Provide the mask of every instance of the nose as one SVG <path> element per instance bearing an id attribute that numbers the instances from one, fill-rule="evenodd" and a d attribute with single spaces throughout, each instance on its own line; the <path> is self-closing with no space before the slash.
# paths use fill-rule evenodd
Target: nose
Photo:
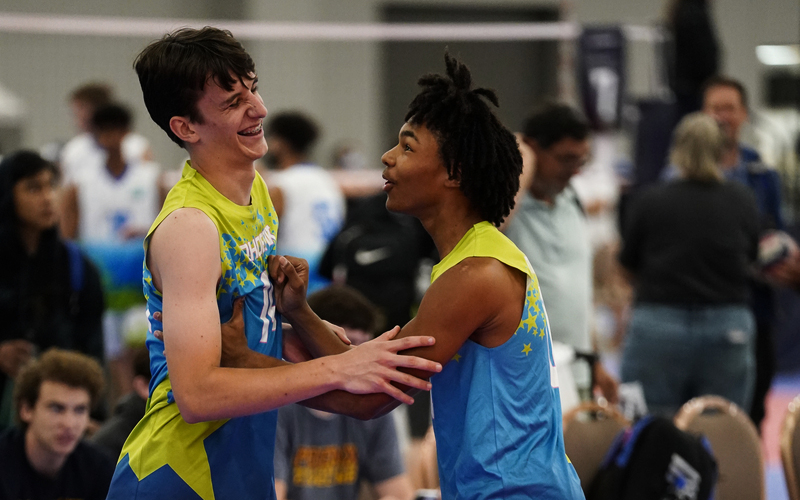
<path id="1" fill-rule="evenodd" d="M 394 166 L 395 162 L 393 152 L 395 148 L 392 148 L 384 153 L 381 158 L 381 162 L 387 167 L 391 167 Z"/>
<path id="2" fill-rule="evenodd" d="M 268 112 L 260 96 L 256 95 L 250 100 L 251 107 L 249 112 L 252 117 L 264 119 L 267 116 Z"/>

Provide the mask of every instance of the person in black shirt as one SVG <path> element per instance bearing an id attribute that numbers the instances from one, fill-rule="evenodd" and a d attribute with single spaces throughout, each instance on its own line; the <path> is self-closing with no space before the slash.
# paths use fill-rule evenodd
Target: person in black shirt
<path id="1" fill-rule="evenodd" d="M 53 500 L 67 498 L 73 500 L 102 500 L 106 498 L 114 467 L 113 458 L 81 440 L 88 426 L 90 408 L 97 402 L 104 385 L 102 369 L 96 361 L 79 353 L 53 348 L 34 361 L 26 365 L 19 373 L 14 390 L 14 399 L 19 427 L 7 430 L 0 437 L 0 498 L 7 500 Z"/>
<path id="2" fill-rule="evenodd" d="M 0 430 L 10 422 L 11 383 L 21 366 L 37 353 L 52 347 L 76 350 L 103 361 L 102 313 L 104 305 L 99 274 L 75 246 L 60 239 L 56 227 L 58 215 L 56 208 L 58 172 L 55 166 L 31 151 L 20 151 L 6 156 L 0 164 L 0 278 L 0 357 L 0 402 Z"/>
<path id="3" fill-rule="evenodd" d="M 758 213 L 754 197 L 747 187 L 725 180 L 718 166 L 723 144 L 720 128 L 712 118 L 699 113 L 692 113 L 682 120 L 675 132 L 672 160 L 681 172 L 681 179 L 651 188 L 633 201 L 622 231 L 623 243 L 619 261 L 635 278 L 636 300 L 628 330 L 622 358 L 622 378 L 624 382 L 641 382 L 649 409 L 656 414 L 673 415 L 685 401 L 699 395 L 714 394 L 727 398 L 743 408 L 749 408 L 754 386 L 754 358 L 752 349 L 755 332 L 754 317 L 748 306 L 748 276 L 758 251 Z"/>

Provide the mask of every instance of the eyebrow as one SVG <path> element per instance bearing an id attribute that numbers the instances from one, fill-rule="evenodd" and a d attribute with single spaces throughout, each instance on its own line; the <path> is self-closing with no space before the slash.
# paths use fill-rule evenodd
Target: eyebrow
<path id="1" fill-rule="evenodd" d="M 242 92 L 237 92 L 224 101 L 221 105 L 221 107 L 226 107 L 234 101 L 241 96 Z M 242 81 L 243 86 L 245 86 L 248 90 L 252 92 L 252 90 L 258 83 L 258 78 L 257 76 L 253 78 L 251 83 L 249 87 Z"/>
<path id="2" fill-rule="evenodd" d="M 415 140 L 417 142 L 419 142 L 419 140 L 412 130 L 406 130 L 401 132 L 400 131 L 400 136 L 403 137 L 408 137 Z"/>

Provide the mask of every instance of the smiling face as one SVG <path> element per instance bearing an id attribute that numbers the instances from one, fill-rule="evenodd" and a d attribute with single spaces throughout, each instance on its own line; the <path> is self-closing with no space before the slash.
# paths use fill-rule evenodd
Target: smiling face
<path id="1" fill-rule="evenodd" d="M 54 227 L 57 221 L 56 202 L 56 178 L 51 169 L 45 169 L 34 175 L 21 179 L 13 186 L 13 197 L 15 213 L 21 225 L 35 231 L 43 231 Z"/>
<path id="2" fill-rule="evenodd" d="M 41 383 L 37 401 L 33 407 L 23 402 L 20 409 L 20 418 L 27 424 L 26 435 L 26 444 L 35 447 L 38 455 L 46 454 L 53 457 L 64 458 L 74 450 L 86 430 L 89 422 L 90 402 L 90 394 L 86 389 L 71 386 L 58 382 L 46 380 Z"/>
<path id="3" fill-rule="evenodd" d="M 438 143 L 433 133 L 424 126 L 405 123 L 400 131 L 398 144 L 383 155 L 381 159 L 386 168 L 382 171 L 385 182 L 383 190 L 388 194 L 386 206 L 388 210 L 419 217 L 438 203 L 443 189 L 453 182 L 448 179 L 447 171 L 440 157 Z"/>
<path id="4" fill-rule="evenodd" d="M 187 122 L 192 134 L 184 139 L 190 151 L 201 152 L 215 161 L 233 165 L 246 164 L 252 166 L 253 162 L 266 154 L 267 148 L 262 127 L 262 123 L 267 114 L 263 101 L 257 90 L 258 79 L 253 75 L 253 79 L 236 79 L 231 91 L 227 91 L 212 81 L 208 82 L 202 96 L 197 103 L 197 108 L 203 119 L 202 123 Z"/>

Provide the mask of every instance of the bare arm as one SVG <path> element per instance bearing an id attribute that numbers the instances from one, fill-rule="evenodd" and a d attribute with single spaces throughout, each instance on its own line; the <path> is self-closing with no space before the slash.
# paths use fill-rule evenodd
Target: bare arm
<path id="1" fill-rule="evenodd" d="M 418 315 L 403 328 L 398 337 L 411 337 L 424 333 L 437 339 L 433 346 L 411 349 L 402 353 L 428 359 L 444 365 L 452 358 L 467 339 L 471 338 L 489 347 L 502 344 L 515 330 L 521 317 L 524 297 L 524 276 L 493 259 L 467 259 L 440 277 L 429 289 L 422 301 Z M 400 403 L 382 394 L 357 395 L 339 391 L 334 391 L 300 403 L 316 409 L 344 414 L 363 419 L 373 418 L 385 414 Z M 264 356 L 248 349 L 239 356 L 239 361 L 251 366 L 260 366 L 269 362 Z M 224 330 L 225 342 L 237 342 L 244 348 L 242 331 Z M 419 378 L 428 378 L 433 372 L 411 368 L 402 370 Z M 412 387 L 398 385 L 406 393 L 416 392 Z M 381 341 L 381 337 L 364 345 Z"/>
<path id="2" fill-rule="evenodd" d="M 220 366 L 221 346 L 220 326 L 215 290 L 221 274 L 217 228 L 206 215 L 195 209 L 181 209 L 172 213 L 158 228 L 152 238 L 147 258 L 156 286 L 163 294 L 163 329 L 169 333 L 164 340 L 173 393 L 185 420 L 190 423 L 260 413 L 337 389 L 367 393 L 384 390 L 397 395 L 397 390 L 388 381 L 401 380 L 419 388 L 427 388 L 428 384 L 397 371 L 394 367 L 409 365 L 408 358 L 394 353 L 411 345 L 424 345 L 428 339 L 402 339 L 375 344 L 368 349 L 350 352 L 294 365 L 273 358 L 260 369 L 229 368 Z M 424 360 L 415 360 L 411 365 L 418 364 Z"/>

